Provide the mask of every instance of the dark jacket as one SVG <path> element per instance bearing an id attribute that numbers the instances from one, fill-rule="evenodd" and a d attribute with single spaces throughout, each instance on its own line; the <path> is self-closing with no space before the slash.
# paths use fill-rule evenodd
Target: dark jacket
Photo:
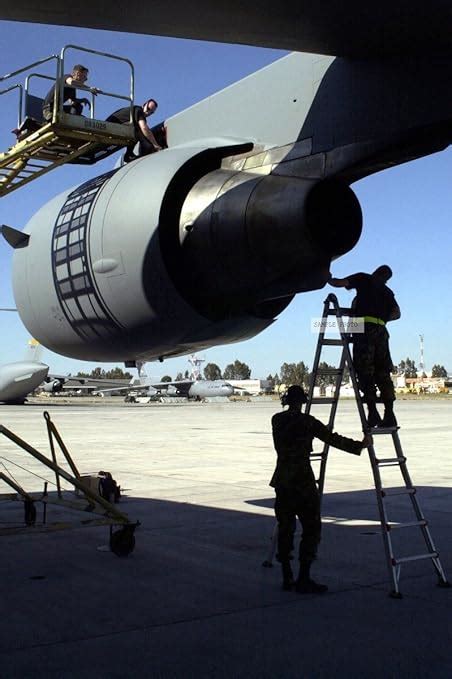
<path id="1" fill-rule="evenodd" d="M 362 449 L 361 442 L 340 435 L 332 432 L 321 422 L 312 416 L 295 411 L 287 410 L 274 415 L 272 419 L 273 440 L 278 457 L 276 468 L 270 483 L 271 487 L 287 487 L 294 488 L 303 487 L 312 482 L 313 476 L 310 464 L 310 454 L 313 450 L 313 439 L 317 438 L 332 446 L 353 454 L 359 455 Z"/>

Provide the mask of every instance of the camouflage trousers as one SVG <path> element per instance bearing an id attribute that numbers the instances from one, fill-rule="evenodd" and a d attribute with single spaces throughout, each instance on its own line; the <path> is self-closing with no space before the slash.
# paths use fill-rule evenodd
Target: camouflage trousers
<path id="1" fill-rule="evenodd" d="M 296 524 L 296 516 L 300 521 L 303 531 L 299 549 L 299 561 L 310 562 L 316 557 L 317 549 L 321 536 L 321 523 L 319 494 L 313 478 L 311 483 L 303 488 L 296 488 L 276 487 L 275 513 L 278 523 L 278 552 L 281 563 L 288 563 L 293 545 L 293 541 Z"/>
<path id="2" fill-rule="evenodd" d="M 364 333 L 355 335 L 353 347 L 353 361 L 358 380 L 359 387 L 363 394 L 366 401 L 376 401 L 376 387 L 378 387 L 383 401 L 395 401 L 395 394 L 391 375 L 393 365 L 389 349 L 389 335 L 385 326 L 366 323 Z"/>

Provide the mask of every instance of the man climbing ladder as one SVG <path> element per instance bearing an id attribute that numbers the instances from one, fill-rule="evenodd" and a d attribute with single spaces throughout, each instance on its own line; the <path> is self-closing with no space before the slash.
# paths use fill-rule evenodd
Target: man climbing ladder
<path id="1" fill-rule="evenodd" d="M 388 265 L 381 265 L 372 274 L 358 273 L 340 279 L 332 277 L 329 282 L 333 287 L 344 287 L 348 289 L 356 289 L 357 294 L 352 304 L 353 315 L 363 319 L 363 332 L 354 334 L 353 351 L 353 361 L 360 389 L 363 393 L 368 410 L 367 424 L 371 427 L 392 427 L 398 425 L 393 410 L 395 395 L 391 374 L 393 367 L 389 349 L 389 336 L 385 323 L 400 318 L 400 310 L 393 293 L 385 284 L 392 276 L 392 271 Z M 385 408 L 382 420 L 376 406 L 376 386 L 379 390 Z"/>

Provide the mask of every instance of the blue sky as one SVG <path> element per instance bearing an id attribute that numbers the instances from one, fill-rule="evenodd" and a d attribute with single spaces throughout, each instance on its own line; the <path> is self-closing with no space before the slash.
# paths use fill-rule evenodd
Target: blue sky
<path id="1" fill-rule="evenodd" d="M 363 235 L 355 249 L 332 265 L 333 275 L 342 276 L 359 271 L 372 270 L 381 263 L 389 263 L 395 275 L 390 284 L 402 309 L 402 319 L 390 325 L 393 362 L 409 356 L 419 362 L 419 334 L 424 334 L 426 368 L 435 363 L 444 364 L 452 373 L 452 246 L 452 149 L 443 152 L 394 168 L 362 180 L 353 186 L 362 206 L 364 217 Z M 167 118 L 201 99 L 283 56 L 285 52 L 258 48 L 71 28 L 0 22 L 0 41 L 3 49 L 0 73 L 4 74 L 60 50 L 65 44 L 74 44 L 127 56 L 136 67 L 136 100 L 140 102 L 151 96 L 160 102 L 155 122 Z M 311 333 L 311 318 L 319 316 L 328 289 L 300 295 L 270 328 L 253 339 L 239 344 L 213 348 L 203 354 L 207 361 L 218 363 L 221 368 L 238 358 L 251 366 L 253 378 L 278 372 L 282 363 L 303 360 L 311 366 L 317 337 Z M 36 210 L 58 193 L 110 168 L 115 160 L 108 159 L 94 168 L 63 167 L 2 199 L 1 222 L 22 229 Z M 1 334 L 1 363 L 22 359 L 29 336 L 16 314 L 0 314 Z M 90 84 L 123 92 L 127 89 L 127 75 L 124 69 L 105 68 L 105 63 L 73 52 L 75 59 L 91 67 Z M 10 279 L 11 251 L 5 242 L 0 241 L 0 306 L 14 306 Z M 15 126 L 16 98 L 8 94 L 0 107 L 0 143 L 5 150 L 13 140 L 10 130 Z M 99 364 L 75 361 L 44 350 L 43 357 L 53 372 L 75 372 L 89 369 Z M 154 378 L 183 371 L 189 367 L 185 357 L 158 364 L 149 364 L 146 371 Z M 345 304 L 352 294 L 340 289 L 339 295 Z"/>

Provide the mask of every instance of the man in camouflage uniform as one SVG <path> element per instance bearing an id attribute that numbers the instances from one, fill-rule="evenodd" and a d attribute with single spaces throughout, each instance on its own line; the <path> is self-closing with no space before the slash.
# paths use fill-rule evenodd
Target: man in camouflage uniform
<path id="1" fill-rule="evenodd" d="M 381 265 L 372 274 L 358 273 L 342 279 L 331 278 L 329 282 L 334 287 L 344 287 L 348 289 L 356 289 L 357 293 L 352 305 L 354 316 L 364 319 L 364 333 L 355 333 L 353 347 L 353 361 L 359 384 L 368 408 L 368 426 L 394 427 L 398 425 L 393 410 L 395 395 L 391 374 L 393 365 L 389 349 L 389 334 L 386 328 L 386 322 L 400 318 L 400 310 L 393 293 L 386 285 L 393 273 L 388 265 Z M 376 386 L 378 387 L 385 409 L 382 421 L 376 407 Z"/>
<path id="2" fill-rule="evenodd" d="M 315 559 L 321 534 L 321 526 L 319 494 L 310 462 L 310 454 L 313 449 L 312 443 L 314 438 L 318 438 L 334 447 L 359 455 L 362 449 L 372 443 L 372 438 L 367 436 L 361 441 L 355 441 L 332 432 L 315 417 L 301 413 L 301 405 L 307 401 L 303 388 L 293 384 L 288 390 L 282 403 L 289 406 L 288 410 L 275 414 L 272 419 L 273 439 L 278 458 L 276 468 L 270 483 L 276 493 L 275 512 L 278 523 L 278 551 L 282 569 L 284 590 L 294 590 L 300 593 L 324 593 L 328 587 L 317 583 L 310 578 L 311 563 Z M 299 551 L 300 570 L 297 581 L 293 580 L 290 558 L 297 516 L 300 520 L 303 531 Z"/>

